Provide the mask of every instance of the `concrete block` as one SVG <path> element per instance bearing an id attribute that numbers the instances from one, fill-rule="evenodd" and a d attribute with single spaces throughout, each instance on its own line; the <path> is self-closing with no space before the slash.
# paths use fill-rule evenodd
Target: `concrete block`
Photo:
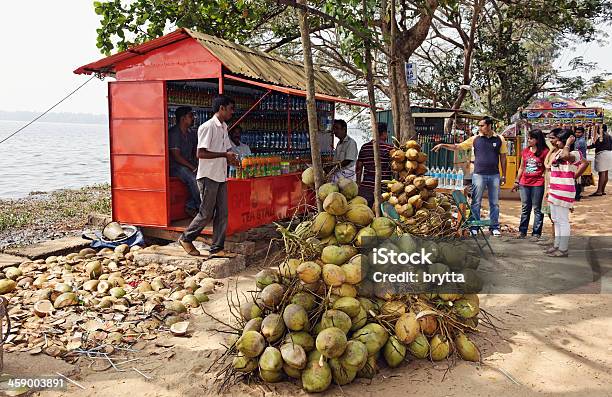
<path id="1" fill-rule="evenodd" d="M 200 270 L 208 274 L 214 278 L 225 278 L 236 274 L 246 269 L 245 257 L 242 255 L 237 255 L 236 257 L 230 258 L 213 258 L 202 262 Z"/>
<path id="2" fill-rule="evenodd" d="M 0 253 L 0 269 L 4 269 L 4 268 L 13 266 L 17 266 L 23 262 L 29 260 L 28 258 L 13 255 Z"/>
<path id="3" fill-rule="evenodd" d="M 64 255 L 73 252 L 77 252 L 81 249 L 89 246 L 91 241 L 83 239 L 80 237 L 65 237 L 54 240 L 50 240 L 19 248 L 10 248 L 5 250 L 5 253 L 29 258 L 33 260 L 38 259 L 45 258 L 52 255 Z"/>

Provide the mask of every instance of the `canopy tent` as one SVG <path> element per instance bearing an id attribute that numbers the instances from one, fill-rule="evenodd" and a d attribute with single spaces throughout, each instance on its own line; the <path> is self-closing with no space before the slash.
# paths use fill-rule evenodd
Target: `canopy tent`
<path id="1" fill-rule="evenodd" d="M 602 108 L 588 107 L 574 99 L 566 98 L 553 94 L 547 97 L 534 100 L 525 108 L 520 111 L 520 118 L 526 121 L 533 126 L 548 127 L 558 125 L 603 123 L 604 112 Z"/>

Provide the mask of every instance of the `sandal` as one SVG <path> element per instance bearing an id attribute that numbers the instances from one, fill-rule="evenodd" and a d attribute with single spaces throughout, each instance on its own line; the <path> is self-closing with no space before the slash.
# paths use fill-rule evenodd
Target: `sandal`
<path id="1" fill-rule="evenodd" d="M 558 249 L 559 248 L 552 246 L 554 247 L 551 247 L 544 251 L 547 254 L 551 254 L 557 251 Z"/>
<path id="2" fill-rule="evenodd" d="M 568 257 L 568 253 L 567 249 L 566 251 L 557 250 L 554 252 L 553 252 L 546 254 L 550 257 L 557 257 L 559 258 L 564 257 Z"/>
<path id="3" fill-rule="evenodd" d="M 606 193 L 593 192 L 595 193 L 590 194 L 589 197 L 596 197 L 604 195 Z"/>
<path id="4" fill-rule="evenodd" d="M 179 239 L 178 242 L 181 246 L 187 253 L 188 254 L 192 256 L 198 256 L 202 255 L 200 253 L 193 244 L 192 242 L 182 241 L 184 240 Z"/>

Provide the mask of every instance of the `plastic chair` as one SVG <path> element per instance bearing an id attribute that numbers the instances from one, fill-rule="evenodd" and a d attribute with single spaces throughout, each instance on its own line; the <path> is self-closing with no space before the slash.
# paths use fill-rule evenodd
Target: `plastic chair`
<path id="1" fill-rule="evenodd" d="M 483 245 L 480 244 L 477 237 L 478 232 L 481 234 L 492 255 L 494 255 L 492 248 L 483 230 L 483 227 L 489 227 L 491 223 L 490 219 L 483 219 L 477 220 L 473 218 L 472 214 L 468 217 L 464 210 L 468 205 L 468 201 L 462 190 L 453 190 L 452 196 L 458 209 L 461 219 L 460 229 L 462 230 L 469 229 L 471 235 L 475 241 L 482 254 L 484 254 Z M 472 233 L 472 230 L 477 230 L 476 234 Z"/>

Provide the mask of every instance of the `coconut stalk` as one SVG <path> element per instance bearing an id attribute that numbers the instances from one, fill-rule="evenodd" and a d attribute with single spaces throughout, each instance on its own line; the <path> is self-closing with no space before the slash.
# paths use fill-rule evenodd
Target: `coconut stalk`
<path id="1" fill-rule="evenodd" d="M 381 216 L 380 204 L 381 192 L 381 165 L 379 138 L 379 134 L 376 117 L 376 103 L 373 80 L 372 67 L 372 52 L 369 40 L 364 40 L 365 54 L 366 80 L 369 103 L 370 115 L 370 119 L 373 136 L 373 150 L 375 166 L 374 206 L 374 210 L 377 217 Z M 364 28 L 368 29 L 368 17 L 366 0 L 362 0 L 364 20 Z"/>
<path id="2" fill-rule="evenodd" d="M 315 92 L 314 71 L 308 19 L 308 14 L 305 8 L 300 7 L 298 10 L 300 30 L 304 57 L 304 68 L 306 76 L 306 87 L 307 95 L 306 99 L 307 109 L 307 113 L 312 165 L 314 172 L 315 192 L 317 192 L 322 183 L 323 168 L 320 153 L 320 149 L 318 137 L 318 127 L 315 98 Z M 318 211 L 322 211 L 322 202 L 316 197 Z M 297 0 L 297 3 L 303 6 L 307 6 L 307 0 Z"/>

